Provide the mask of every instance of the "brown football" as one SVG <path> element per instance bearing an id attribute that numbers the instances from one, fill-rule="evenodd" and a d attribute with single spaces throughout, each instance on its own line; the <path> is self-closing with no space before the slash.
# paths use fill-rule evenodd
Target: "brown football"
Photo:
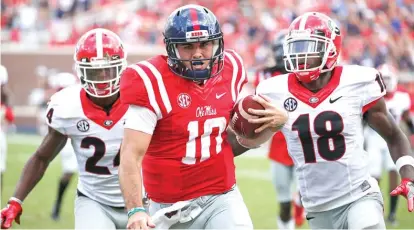
<path id="1" fill-rule="evenodd" d="M 231 118 L 230 124 L 232 128 L 239 136 L 251 139 L 257 137 L 257 133 L 253 132 L 258 128 L 263 124 L 253 124 L 248 122 L 248 119 L 253 118 L 257 118 L 258 116 L 250 114 L 248 111 L 249 108 L 262 110 L 265 108 L 261 104 L 253 99 L 254 95 L 248 95 L 237 102 L 233 109 L 232 113 Z"/>

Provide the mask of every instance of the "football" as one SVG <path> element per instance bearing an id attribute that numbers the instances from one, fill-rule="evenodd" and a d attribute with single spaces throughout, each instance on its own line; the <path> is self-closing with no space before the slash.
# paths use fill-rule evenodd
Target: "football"
<path id="1" fill-rule="evenodd" d="M 258 134 L 253 132 L 258 128 L 263 124 L 253 124 L 248 122 L 248 119 L 257 118 L 258 116 L 250 114 L 248 111 L 249 108 L 262 110 L 265 108 L 261 104 L 253 99 L 254 95 L 250 95 L 243 98 L 237 102 L 233 109 L 230 123 L 231 127 L 235 132 L 238 135 L 245 138 L 251 139 L 256 138 Z"/>

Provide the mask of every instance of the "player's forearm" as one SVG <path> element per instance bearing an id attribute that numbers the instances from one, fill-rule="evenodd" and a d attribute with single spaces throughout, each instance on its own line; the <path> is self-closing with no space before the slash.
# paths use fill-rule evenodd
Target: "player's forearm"
<path id="1" fill-rule="evenodd" d="M 403 132 L 399 129 L 393 134 L 392 139 L 388 141 L 388 145 L 390 150 L 391 156 L 395 163 L 400 158 L 407 155 L 411 155 L 412 157 L 411 150 L 411 146 L 407 138 Z M 414 180 L 414 167 L 410 165 L 406 165 L 406 166 L 401 167 L 400 171 L 399 171 L 402 178 L 408 178 Z"/>
<path id="2" fill-rule="evenodd" d="M 239 156 L 240 155 L 249 150 L 249 149 L 239 144 L 239 143 L 236 138 L 236 136 L 234 132 L 228 129 L 227 132 L 227 139 L 232 148 L 233 153 L 235 157 Z"/>
<path id="3" fill-rule="evenodd" d="M 137 207 L 143 207 L 142 198 L 142 186 L 141 165 L 136 160 L 132 160 L 126 156 L 130 154 L 123 153 L 120 164 L 119 169 L 119 175 L 120 185 L 123 195 L 126 206 L 128 210 Z"/>
<path id="4" fill-rule="evenodd" d="M 14 192 L 14 196 L 22 201 L 23 201 L 37 184 L 40 181 L 49 165 L 49 161 L 45 159 L 38 157 L 36 154 L 31 157 L 30 158 L 24 167 L 19 181 L 16 187 L 15 194 Z"/>

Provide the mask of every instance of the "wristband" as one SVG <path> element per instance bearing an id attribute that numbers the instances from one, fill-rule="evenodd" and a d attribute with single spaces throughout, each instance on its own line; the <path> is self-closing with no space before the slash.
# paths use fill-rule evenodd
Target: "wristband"
<path id="1" fill-rule="evenodd" d="M 134 214 L 138 212 L 146 212 L 145 208 L 141 207 L 136 207 L 131 209 L 130 209 L 127 214 L 128 215 L 128 219 L 129 218 Z"/>
<path id="2" fill-rule="evenodd" d="M 414 167 L 414 158 L 411 156 L 405 155 L 407 156 L 403 156 L 397 159 L 396 164 L 397 171 L 399 172 L 401 168 L 402 167 L 406 165 L 410 165 Z"/>
<path id="3" fill-rule="evenodd" d="M 14 201 L 20 204 L 21 206 L 23 203 L 20 199 L 13 197 L 12 197 L 8 200 L 10 201 Z"/>

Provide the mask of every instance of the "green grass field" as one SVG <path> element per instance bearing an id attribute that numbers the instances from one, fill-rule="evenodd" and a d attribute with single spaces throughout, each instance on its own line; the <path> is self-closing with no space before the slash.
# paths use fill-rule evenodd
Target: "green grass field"
<path id="1" fill-rule="evenodd" d="M 269 163 L 264 157 L 240 157 L 236 160 L 238 183 L 248 207 L 256 229 L 276 229 L 276 216 L 278 212 L 278 205 L 276 201 L 276 196 L 270 180 L 269 169 Z M 60 221 L 56 222 L 50 219 L 50 215 L 57 191 L 58 180 L 61 173 L 60 166 L 60 158 L 58 157 L 51 165 L 42 180 L 25 201 L 23 206 L 24 212 L 21 221 L 21 226 L 14 224 L 14 228 L 35 229 L 66 229 L 74 227 L 73 212 L 74 200 L 77 180 L 74 180 L 69 187 L 64 200 L 64 204 Z M 15 185 L 19 178 L 23 166 L 37 146 L 40 140 L 38 137 L 16 135 L 9 138 L 9 147 L 7 163 L 7 169 L 3 183 L 3 192 L 1 195 L 1 204 L 4 208 L 8 198 L 12 195 Z M 409 229 L 414 228 L 414 213 L 408 213 L 405 199 L 400 199 L 398 213 L 398 226 L 389 228 Z M 385 203 L 386 213 L 388 213 L 387 179 L 384 178 L 383 194 L 385 194 Z M 306 224 L 301 228 L 309 228 Z"/>

